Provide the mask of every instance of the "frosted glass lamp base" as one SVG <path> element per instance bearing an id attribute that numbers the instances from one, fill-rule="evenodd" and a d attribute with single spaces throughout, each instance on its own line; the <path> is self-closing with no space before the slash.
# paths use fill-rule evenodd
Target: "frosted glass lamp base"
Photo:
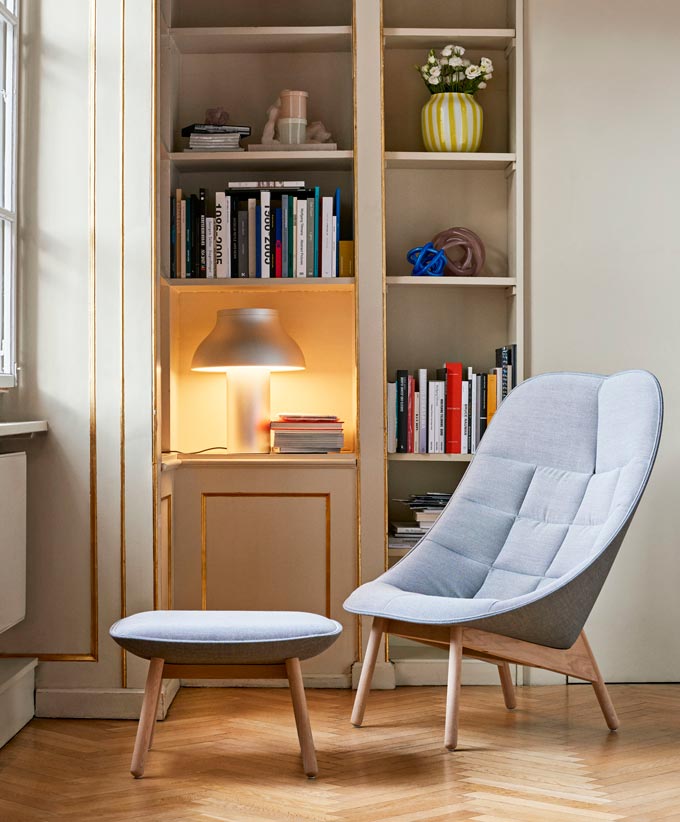
<path id="1" fill-rule="evenodd" d="M 228 453 L 232 454 L 245 453 L 270 453 L 270 371 L 266 369 L 252 367 L 246 368 L 230 369 L 227 374 L 227 439 Z"/>

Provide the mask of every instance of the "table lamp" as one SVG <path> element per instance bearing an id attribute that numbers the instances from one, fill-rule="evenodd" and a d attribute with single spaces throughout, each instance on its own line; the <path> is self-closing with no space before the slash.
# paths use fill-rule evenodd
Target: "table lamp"
<path id="1" fill-rule="evenodd" d="M 191 368 L 195 371 L 212 373 L 223 372 L 227 374 L 227 446 L 230 453 L 268 453 L 270 449 L 270 372 L 295 371 L 305 369 L 305 360 L 300 348 L 282 326 L 277 310 L 266 308 L 243 308 L 218 310 L 215 327 L 194 352 Z"/>

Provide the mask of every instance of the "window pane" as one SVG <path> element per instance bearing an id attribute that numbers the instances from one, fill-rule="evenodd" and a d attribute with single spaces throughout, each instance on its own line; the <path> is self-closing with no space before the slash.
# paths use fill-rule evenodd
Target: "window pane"
<path id="1" fill-rule="evenodd" d="M 0 18 L 0 157 L 2 161 L 0 171 L 0 205 L 9 210 L 14 210 L 12 193 L 14 156 L 13 147 L 13 135 L 14 125 L 13 110 L 14 106 L 13 95 L 14 26 Z"/>
<path id="2" fill-rule="evenodd" d="M 16 14 L 17 12 L 17 5 L 16 0 L 0 0 L 0 3 L 6 7 L 11 13 Z"/>

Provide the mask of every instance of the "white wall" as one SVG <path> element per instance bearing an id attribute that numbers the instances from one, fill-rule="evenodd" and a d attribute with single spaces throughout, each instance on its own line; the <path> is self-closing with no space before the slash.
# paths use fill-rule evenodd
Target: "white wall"
<path id="1" fill-rule="evenodd" d="M 617 561 L 587 627 L 605 676 L 611 680 L 636 681 L 680 680 L 680 549 L 680 501 L 677 477 L 680 453 L 680 324 L 677 317 L 680 300 L 680 59 L 680 3 L 660 0 L 527 0 L 528 200 L 529 328 L 530 374 L 562 369 L 607 373 L 630 368 L 646 368 L 658 375 L 665 393 L 666 413 L 661 450 L 651 482 Z"/>

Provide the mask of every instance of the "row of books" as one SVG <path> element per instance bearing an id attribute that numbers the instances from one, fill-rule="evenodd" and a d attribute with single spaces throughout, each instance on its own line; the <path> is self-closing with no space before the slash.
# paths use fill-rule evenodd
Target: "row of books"
<path id="1" fill-rule="evenodd" d="M 170 278 L 299 278 L 353 276 L 353 246 L 351 241 L 340 241 L 340 188 L 331 196 L 321 196 L 319 186 L 307 188 L 303 182 L 293 181 L 289 185 L 264 188 L 257 184 L 251 188 L 229 185 L 226 191 L 216 191 L 213 214 L 209 212 L 207 191 L 202 187 L 197 194 L 185 195 L 179 187 L 171 198 L 170 211 Z"/>
<path id="2" fill-rule="evenodd" d="M 294 414 L 284 414 L 271 423 L 271 429 L 274 433 L 273 450 L 278 453 L 331 453 L 340 452 L 344 444 L 343 422 L 336 416 L 330 415 L 325 416 Z"/>
<path id="3" fill-rule="evenodd" d="M 183 150 L 188 151 L 215 152 L 237 152 L 246 150 L 240 144 L 240 138 L 250 136 L 251 130 L 250 126 L 227 125 L 193 124 L 182 129 L 182 137 L 189 137 L 189 147 Z"/>
<path id="4" fill-rule="evenodd" d="M 396 370 L 396 381 L 387 383 L 387 453 L 433 453 L 474 454 L 485 431 L 497 409 L 515 385 L 516 377 L 516 344 L 496 349 L 496 366 L 487 373 L 475 373 L 472 368 L 465 369 L 461 362 L 448 362 L 435 372 L 435 380 L 430 380 L 428 369 L 418 369 L 415 376 L 406 370 Z"/>

